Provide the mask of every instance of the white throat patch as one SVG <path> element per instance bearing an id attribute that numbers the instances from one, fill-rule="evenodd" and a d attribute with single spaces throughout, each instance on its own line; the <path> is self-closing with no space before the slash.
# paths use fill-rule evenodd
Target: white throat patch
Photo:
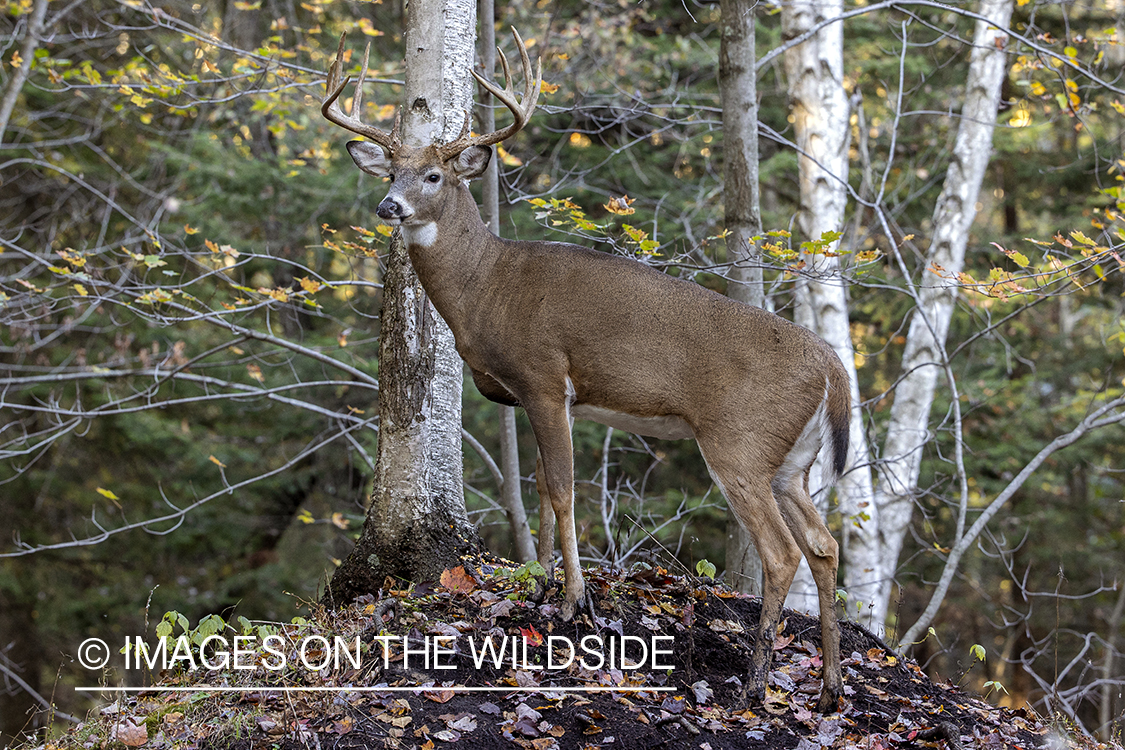
<path id="1" fill-rule="evenodd" d="M 421 225 L 405 226 L 401 227 L 402 236 L 405 242 L 409 246 L 417 246 L 425 248 L 429 248 L 436 242 L 437 236 L 437 227 L 435 222 L 430 222 Z"/>

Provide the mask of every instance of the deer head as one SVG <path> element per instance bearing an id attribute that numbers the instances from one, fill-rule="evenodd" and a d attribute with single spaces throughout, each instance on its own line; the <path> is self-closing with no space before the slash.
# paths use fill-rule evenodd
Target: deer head
<path id="1" fill-rule="evenodd" d="M 377 208 L 377 215 L 389 224 L 417 228 L 432 226 L 445 214 L 452 194 L 466 182 L 483 174 L 492 156 L 491 146 L 513 136 L 526 125 L 536 105 L 541 84 L 541 60 L 537 61 L 533 76 L 530 58 L 518 32 L 513 27 L 512 34 L 520 53 L 525 85 L 520 98 L 513 89 L 510 67 L 506 57 L 500 50 L 500 58 L 505 77 L 505 88 L 501 89 L 472 70 L 472 74 L 482 87 L 504 104 L 513 114 L 514 120 L 507 128 L 484 135 L 470 135 L 470 115 L 466 111 L 463 127 L 458 137 L 450 143 L 413 147 L 403 143 L 401 128 L 401 109 L 390 132 L 366 124 L 361 120 L 362 90 L 368 68 L 370 43 L 365 50 L 363 62 L 349 115 L 342 112 L 339 99 L 350 78 L 341 81 L 345 35 L 341 35 L 336 57 L 330 68 L 321 112 L 330 121 L 370 140 L 348 142 L 347 147 L 357 166 L 369 174 L 390 180 L 391 185 L 387 195 Z M 426 234 L 415 232 L 413 238 L 420 239 Z"/>

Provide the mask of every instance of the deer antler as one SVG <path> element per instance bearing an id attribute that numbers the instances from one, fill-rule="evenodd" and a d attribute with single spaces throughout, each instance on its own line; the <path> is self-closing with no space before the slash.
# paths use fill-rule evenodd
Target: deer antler
<path id="1" fill-rule="evenodd" d="M 380 145 L 390 157 L 401 146 L 400 133 L 401 112 L 397 113 L 394 124 L 390 133 L 363 123 L 359 117 L 361 111 L 363 86 L 368 70 L 370 43 L 366 47 L 361 71 L 356 87 L 350 114 L 344 114 L 338 100 L 351 78 L 341 79 L 346 32 L 341 35 L 336 56 L 329 68 L 326 86 L 326 96 L 322 103 L 321 111 L 324 117 L 331 122 L 359 135 L 366 137 Z"/>
<path id="2" fill-rule="evenodd" d="M 502 50 L 498 49 L 505 78 L 505 86 L 503 90 L 473 70 L 472 74 L 481 85 L 508 108 L 514 116 L 514 121 L 505 129 L 491 133 L 469 137 L 470 115 L 466 112 L 464 125 L 458 138 L 452 142 L 438 147 L 438 153 L 443 161 L 452 158 L 471 146 L 489 146 L 500 142 L 514 135 L 526 126 L 535 108 L 540 90 L 542 77 L 541 69 L 542 63 L 541 59 L 537 59 L 534 79 L 532 75 L 532 66 L 524 43 L 518 32 L 513 26 L 512 33 L 521 56 L 521 62 L 525 85 L 522 97 L 518 99 L 512 87 L 512 77 L 508 61 Z"/>

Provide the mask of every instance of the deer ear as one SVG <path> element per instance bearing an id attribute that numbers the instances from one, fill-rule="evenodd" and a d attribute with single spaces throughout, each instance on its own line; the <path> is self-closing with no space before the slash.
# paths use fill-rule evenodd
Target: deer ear
<path id="1" fill-rule="evenodd" d="M 346 144 L 347 148 L 355 163 L 361 170 L 378 177 L 389 177 L 391 169 L 390 159 L 381 146 L 371 142 L 363 141 L 351 141 Z"/>
<path id="2" fill-rule="evenodd" d="M 487 167 L 492 156 L 492 149 L 487 146 L 474 145 L 467 148 L 451 160 L 452 166 L 455 174 L 459 179 L 470 180 L 481 176 Z"/>

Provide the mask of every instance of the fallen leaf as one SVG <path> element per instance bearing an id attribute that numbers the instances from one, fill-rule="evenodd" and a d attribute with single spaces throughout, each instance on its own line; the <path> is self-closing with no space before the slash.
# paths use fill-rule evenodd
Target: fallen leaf
<path id="1" fill-rule="evenodd" d="M 147 728 L 143 721 L 138 725 L 133 723 L 132 719 L 126 719 L 115 726 L 115 731 L 116 739 L 126 746 L 137 747 L 144 745 L 148 740 Z"/>
<path id="2" fill-rule="evenodd" d="M 443 587 L 454 593 L 468 594 L 477 588 L 477 583 L 466 571 L 463 565 L 443 571 L 440 577 L 440 582 Z"/>

